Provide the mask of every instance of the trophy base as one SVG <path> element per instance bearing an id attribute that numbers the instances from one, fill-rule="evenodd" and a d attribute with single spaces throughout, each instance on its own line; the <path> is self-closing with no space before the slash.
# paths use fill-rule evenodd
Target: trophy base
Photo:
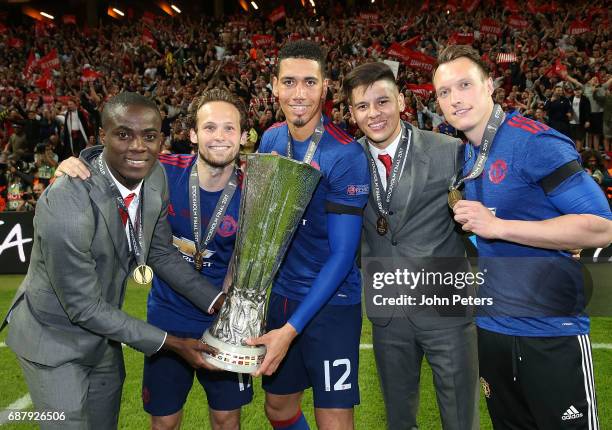
<path id="1" fill-rule="evenodd" d="M 215 338 L 206 330 L 202 337 L 202 341 L 218 350 L 218 353 L 214 356 L 207 353 L 203 354 L 204 360 L 209 363 L 221 369 L 238 373 L 252 373 L 256 371 L 263 361 L 266 351 L 265 346 L 239 346 L 223 342 Z"/>

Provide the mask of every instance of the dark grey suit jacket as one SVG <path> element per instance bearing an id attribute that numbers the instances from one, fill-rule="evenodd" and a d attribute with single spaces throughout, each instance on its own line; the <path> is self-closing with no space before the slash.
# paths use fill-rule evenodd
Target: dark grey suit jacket
<path id="1" fill-rule="evenodd" d="M 155 353 L 164 340 L 164 331 L 121 311 L 127 279 L 137 264 L 129 254 L 128 242 L 115 201 L 105 180 L 95 169 L 90 169 L 93 175 L 85 181 L 63 176 L 44 192 L 38 203 L 34 220 L 35 236 L 28 272 L 17 293 L 9 310 L 10 320 L 7 343 L 14 352 L 27 360 L 49 366 L 58 366 L 68 362 L 92 365 L 101 359 L 109 341 L 122 342 L 148 355 Z M 143 202 L 144 250 L 148 263 L 161 278 L 205 312 L 219 292 L 188 264 L 171 244 L 171 230 L 166 218 L 168 205 L 168 187 L 163 167 L 158 162 L 143 182 Z M 89 162 L 103 150 L 100 146 L 83 151 L 80 158 Z M 0 328 L 6 324 L 6 317 Z"/>
<path id="2" fill-rule="evenodd" d="M 442 134 L 421 130 L 404 123 L 411 132 L 411 140 L 405 166 L 391 202 L 389 219 L 389 232 L 382 237 L 376 232 L 377 205 L 372 191 L 364 215 L 364 226 L 362 248 L 362 269 L 366 274 L 373 261 L 383 258 L 385 263 L 393 261 L 394 266 L 419 272 L 424 264 L 428 271 L 469 271 L 469 264 L 465 256 L 465 248 L 460 230 L 454 221 L 447 200 L 448 188 L 454 175 L 461 165 L 462 144 L 460 140 Z M 372 295 L 381 293 L 370 286 L 365 275 L 364 290 L 367 314 L 374 324 L 385 325 L 392 316 L 410 318 L 417 327 L 428 329 L 454 326 L 468 322 L 472 318 L 452 316 L 457 309 L 445 309 L 440 317 L 440 309 L 414 306 L 397 306 L 384 309 L 372 306 Z M 474 291 L 458 290 L 449 287 L 438 291 L 442 294 L 456 293 L 465 295 Z M 393 292 L 398 296 L 408 292 L 400 287 Z M 359 142 L 368 150 L 366 141 L 363 137 Z M 404 315 L 397 314 L 404 311 Z"/>

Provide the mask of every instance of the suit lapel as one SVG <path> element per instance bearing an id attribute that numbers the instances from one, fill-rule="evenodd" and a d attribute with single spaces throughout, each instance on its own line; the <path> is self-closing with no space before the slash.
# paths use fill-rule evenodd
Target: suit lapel
<path id="1" fill-rule="evenodd" d="M 100 213 L 106 224 L 114 246 L 122 265 L 126 271 L 129 271 L 129 249 L 124 227 L 121 221 L 115 199 L 110 192 L 108 185 L 103 177 L 99 174 L 92 176 L 93 185 L 90 191 L 90 197 L 92 201 L 98 208 Z"/>
<path id="2" fill-rule="evenodd" d="M 399 216 L 395 217 L 395 222 L 391 229 L 395 234 L 408 224 L 410 216 L 415 206 L 414 203 L 419 200 L 424 187 L 426 185 L 430 164 L 430 158 L 427 154 L 421 134 L 412 127 L 411 140 L 409 154 L 398 188 L 394 194 L 391 207 Z"/>

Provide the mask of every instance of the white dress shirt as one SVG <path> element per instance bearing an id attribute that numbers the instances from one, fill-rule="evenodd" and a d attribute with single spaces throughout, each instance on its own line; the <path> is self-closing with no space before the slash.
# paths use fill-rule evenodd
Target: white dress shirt
<path id="1" fill-rule="evenodd" d="M 134 193 L 135 196 L 128 207 L 128 212 L 129 218 L 136 229 L 136 223 L 138 219 L 137 215 L 138 207 L 140 203 L 140 193 L 143 182 L 142 179 L 139 183 L 132 191 L 119 182 L 113 175 L 107 164 L 105 162 L 107 171 L 109 172 L 110 176 L 117 187 L 120 193 L 122 198 L 124 199 L 130 194 Z M 131 252 L 131 244 L 129 230 L 129 226 L 126 221 L 125 230 L 126 235 L 128 242 L 129 249 Z"/>
<path id="2" fill-rule="evenodd" d="M 391 144 L 384 149 L 380 149 L 368 142 L 369 149 L 372 156 L 375 161 L 383 189 L 387 190 L 386 189 L 387 184 L 386 171 L 384 164 L 378 158 L 378 154 L 386 154 L 390 155 L 393 161 L 396 153 L 401 139 L 402 134 L 401 131 Z M 407 128 L 406 131 L 408 134 L 408 145 L 406 149 L 406 154 L 408 151 L 410 146 L 411 136 L 411 130 Z M 398 179 L 399 180 L 403 171 L 404 165 L 400 167 L 400 175 Z M 406 157 L 404 156 L 403 164 L 405 165 Z"/>

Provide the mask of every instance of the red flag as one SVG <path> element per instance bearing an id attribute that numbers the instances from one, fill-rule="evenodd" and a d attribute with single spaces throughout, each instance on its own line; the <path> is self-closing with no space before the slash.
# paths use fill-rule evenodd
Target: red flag
<path id="1" fill-rule="evenodd" d="M 74 100 L 73 99 L 73 97 L 69 96 L 58 96 L 57 98 L 58 102 L 59 102 L 64 105 L 67 105 L 68 101 Z"/>
<path id="2" fill-rule="evenodd" d="M 150 25 L 154 25 L 155 17 L 156 16 L 152 13 L 148 11 L 143 12 L 142 21 Z"/>
<path id="3" fill-rule="evenodd" d="M 419 11 L 421 13 L 427 12 L 429 10 L 430 4 L 430 0 L 425 0 L 422 5 Z"/>
<path id="4" fill-rule="evenodd" d="M 251 40 L 254 46 L 258 48 L 269 47 L 273 45 L 274 44 L 274 40 L 273 36 L 269 35 L 260 34 L 256 34 L 252 36 Z"/>
<path id="5" fill-rule="evenodd" d="M 39 93 L 31 92 L 29 93 L 27 93 L 25 97 L 28 102 L 30 102 L 35 101 L 39 99 L 40 95 Z"/>
<path id="6" fill-rule="evenodd" d="M 150 30 L 146 28 L 143 28 L 142 36 L 142 40 L 144 43 L 152 45 L 152 46 L 156 46 L 156 42 Z"/>
<path id="7" fill-rule="evenodd" d="M 406 84 L 406 89 L 407 89 L 425 99 L 429 98 L 431 94 L 435 91 L 434 86 L 431 84 L 424 84 L 420 85 L 416 84 Z"/>
<path id="8" fill-rule="evenodd" d="M 96 71 L 90 68 L 86 67 L 87 68 L 83 68 L 82 73 L 81 80 L 84 82 L 93 81 L 102 76 L 102 73 Z"/>
<path id="9" fill-rule="evenodd" d="M 510 15 L 508 18 L 507 22 L 509 26 L 515 28 L 520 29 L 524 29 L 528 28 L 528 21 L 521 16 L 519 15 Z"/>
<path id="10" fill-rule="evenodd" d="M 496 60 L 497 63 L 510 63 L 517 62 L 517 55 L 514 53 L 498 53 Z"/>
<path id="11" fill-rule="evenodd" d="M 502 31 L 501 25 L 495 20 L 490 18 L 482 18 L 480 26 L 480 32 L 484 34 L 493 34 L 498 36 L 501 35 Z"/>
<path id="12" fill-rule="evenodd" d="M 272 23 L 276 23 L 278 21 L 286 18 L 286 13 L 284 5 L 281 5 L 281 6 L 273 10 L 272 11 L 268 17 L 268 18 Z"/>
<path id="13" fill-rule="evenodd" d="M 568 29 L 568 34 L 573 35 L 578 35 L 592 31 L 591 29 L 590 22 L 587 20 L 581 20 L 575 19 L 570 25 Z"/>
<path id="14" fill-rule="evenodd" d="M 449 44 L 462 45 L 472 45 L 474 41 L 474 32 L 464 33 L 455 32 L 449 37 L 448 42 Z"/>
<path id="15" fill-rule="evenodd" d="M 473 13 L 479 5 L 480 1 L 481 0 L 465 0 L 464 5 L 464 9 L 469 13 Z"/>
<path id="16" fill-rule="evenodd" d="M 54 83 L 52 77 L 50 68 L 45 68 L 47 69 L 44 69 L 43 73 L 35 82 L 35 86 L 43 90 L 52 91 L 55 89 Z"/>
<path id="17" fill-rule="evenodd" d="M 63 23 L 66 24 L 71 24 L 76 25 L 76 16 L 74 15 L 63 15 L 62 18 Z"/>
<path id="18" fill-rule="evenodd" d="M 415 47 L 423 38 L 423 36 L 421 35 L 417 35 L 413 37 L 402 42 L 400 42 L 400 45 L 404 47 L 411 48 Z"/>
<path id="19" fill-rule="evenodd" d="M 379 15 L 378 13 L 374 13 L 362 12 L 361 14 L 360 12 L 359 18 L 364 21 L 378 21 L 379 19 Z"/>
<path id="20" fill-rule="evenodd" d="M 28 79 L 29 79 L 33 72 L 33 71 L 37 66 L 37 60 L 33 50 L 30 50 L 30 51 L 23 73 L 27 80 Z"/>
<path id="21" fill-rule="evenodd" d="M 59 69 L 60 65 L 57 49 L 54 48 L 53 50 L 39 60 L 38 64 L 42 70 L 53 68 L 54 69 Z"/>
<path id="22" fill-rule="evenodd" d="M 7 40 L 7 46 L 18 49 L 23 47 L 24 45 L 24 41 L 21 39 L 12 37 Z"/>
<path id="23" fill-rule="evenodd" d="M 396 57 L 400 59 L 409 67 L 427 72 L 431 72 L 436 62 L 434 58 L 417 51 L 414 51 L 399 44 L 394 42 L 389 48 L 387 52 L 388 55 Z"/>

